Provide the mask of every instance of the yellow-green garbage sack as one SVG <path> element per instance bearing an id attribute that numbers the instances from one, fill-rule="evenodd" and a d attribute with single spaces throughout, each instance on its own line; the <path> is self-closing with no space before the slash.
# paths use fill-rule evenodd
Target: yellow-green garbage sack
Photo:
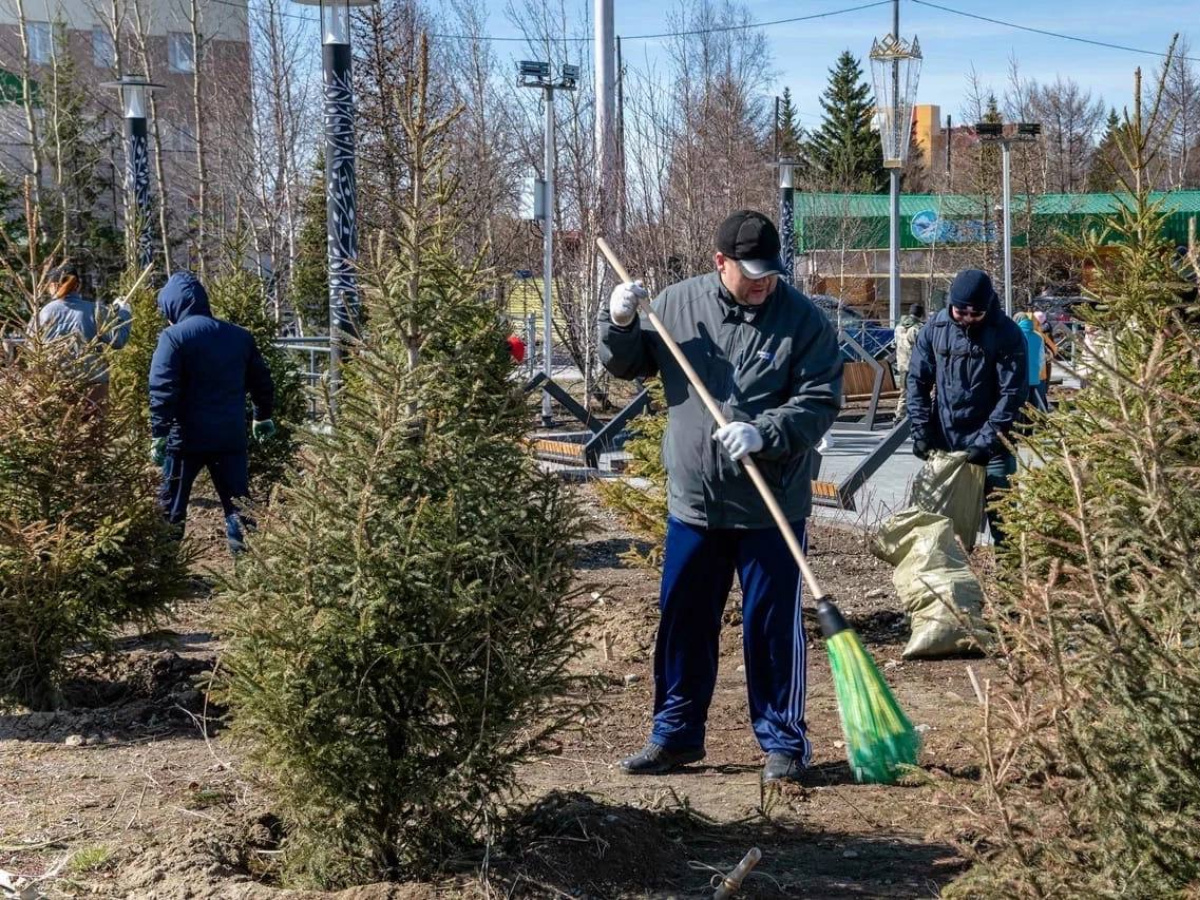
<path id="1" fill-rule="evenodd" d="M 965 452 L 950 453 L 934 451 L 914 478 L 909 506 L 947 517 L 951 521 L 954 532 L 962 541 L 968 552 L 974 548 L 983 513 L 986 470 L 983 466 L 968 463 Z"/>
<path id="2" fill-rule="evenodd" d="M 966 555 L 956 540 L 951 522 L 947 517 L 911 507 L 895 515 L 882 525 L 872 549 L 876 556 L 894 566 L 893 582 L 910 618 L 911 637 L 903 653 L 904 658 L 938 658 L 984 649 L 988 640 L 982 619 L 982 588 L 967 564 Z"/>

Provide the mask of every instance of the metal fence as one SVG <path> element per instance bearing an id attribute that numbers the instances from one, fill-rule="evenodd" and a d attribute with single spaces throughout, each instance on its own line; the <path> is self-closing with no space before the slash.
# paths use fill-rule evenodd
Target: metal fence
<path id="1" fill-rule="evenodd" d="M 308 410 L 309 418 L 315 421 L 323 417 L 321 398 L 325 392 L 321 390 L 328 376 L 331 349 L 328 336 L 315 336 L 300 338 L 278 338 L 273 342 L 273 346 L 297 357 L 297 361 L 303 364 L 297 368 L 304 378 L 308 395 Z"/>

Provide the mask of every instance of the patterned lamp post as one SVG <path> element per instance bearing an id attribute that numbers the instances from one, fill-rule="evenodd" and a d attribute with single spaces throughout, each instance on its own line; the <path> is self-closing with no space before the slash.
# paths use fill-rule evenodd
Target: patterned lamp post
<path id="1" fill-rule="evenodd" d="M 780 202 L 779 225 L 782 249 L 782 259 L 785 271 L 785 278 L 788 284 L 796 285 L 794 266 L 795 240 L 794 185 L 794 171 L 796 160 L 787 156 L 778 160 Z"/>
<path id="2" fill-rule="evenodd" d="M 350 7 L 373 5 L 376 0 L 294 0 L 304 5 L 319 5 L 323 62 L 327 229 L 327 249 L 331 351 L 330 384 L 331 397 L 336 397 L 340 384 L 344 336 L 358 337 L 360 306 L 355 272 L 358 246 L 354 104 L 350 31 Z"/>
<path id="3" fill-rule="evenodd" d="M 899 0 L 893 0 L 893 32 L 881 39 L 876 39 L 870 53 L 876 101 L 876 120 L 882 144 L 884 167 L 888 170 L 890 186 L 889 301 L 891 323 L 894 327 L 899 322 L 901 310 L 900 269 L 900 175 L 909 151 L 912 115 L 923 57 L 916 37 L 910 42 L 899 36 Z"/>
<path id="4" fill-rule="evenodd" d="M 126 74 L 116 81 L 103 83 L 102 87 L 119 90 L 125 127 L 126 158 L 127 234 L 136 240 L 136 256 L 139 268 L 144 269 L 153 261 L 154 248 L 151 236 L 150 181 L 148 150 L 148 125 L 147 121 L 148 99 L 150 92 L 164 86 L 149 81 L 142 76 Z"/>

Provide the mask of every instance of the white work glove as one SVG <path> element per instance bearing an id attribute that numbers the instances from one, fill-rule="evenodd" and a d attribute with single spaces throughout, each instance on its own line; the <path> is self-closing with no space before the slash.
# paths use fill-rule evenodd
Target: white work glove
<path id="1" fill-rule="evenodd" d="M 764 443 L 762 435 L 754 425 L 744 422 L 731 422 L 717 430 L 714 434 L 714 440 L 718 440 L 729 454 L 733 460 L 737 461 L 745 456 L 762 450 Z"/>
<path id="2" fill-rule="evenodd" d="M 611 292 L 609 303 L 610 317 L 613 323 L 620 327 L 629 326 L 638 315 L 639 301 L 644 299 L 649 295 L 640 281 L 621 283 Z"/>
<path id="3" fill-rule="evenodd" d="M 122 296 L 115 299 L 112 304 L 115 309 L 119 311 L 124 311 L 131 312 L 131 308 L 127 299 Z"/>

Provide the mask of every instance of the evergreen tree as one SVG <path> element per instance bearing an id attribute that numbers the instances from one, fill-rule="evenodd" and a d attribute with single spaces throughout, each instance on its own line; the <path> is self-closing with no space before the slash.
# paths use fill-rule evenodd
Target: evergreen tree
<path id="1" fill-rule="evenodd" d="M 87 348 L 84 357 L 33 336 L 15 360 L 0 366 L 0 579 L 0 706 L 15 703 L 34 708 L 56 707 L 68 652 L 81 645 L 103 649 L 124 624 L 148 622 L 157 612 L 184 595 L 186 562 L 156 503 L 158 477 L 146 459 L 146 444 L 134 418 L 117 403 L 97 407 L 86 374 L 103 354 L 99 346 Z M 29 293 L 27 304 L 47 290 L 44 278 Z"/>
<path id="2" fill-rule="evenodd" d="M 290 281 L 290 298 L 293 309 L 305 334 L 324 333 L 329 328 L 327 241 L 324 156 L 318 158 L 312 180 L 301 202 L 300 213 L 302 223 L 297 239 L 297 257 Z"/>
<path id="3" fill-rule="evenodd" d="M 1200 882 L 1196 837 L 1200 827 L 1200 576 L 1200 420 L 1196 288 L 1200 258 L 1180 259 L 1166 231 L 1167 212 L 1150 194 L 1160 175 L 1161 133 L 1153 127 L 1162 98 L 1162 83 L 1149 111 L 1117 122 L 1116 143 L 1131 172 L 1118 180 L 1122 200 L 1104 224 L 1071 249 L 1092 264 L 1095 307 L 1081 312 L 1090 332 L 1083 361 L 1090 375 L 1084 388 L 1039 420 L 1022 460 L 1029 461 L 1000 505 L 1010 540 L 999 560 L 992 618 L 1006 675 L 995 683 L 981 739 L 982 812 L 958 833 L 970 833 L 968 854 L 978 863 L 947 897 L 1183 897 Z"/>
<path id="4" fill-rule="evenodd" d="M 1111 108 L 1106 124 L 1105 132 L 1093 156 L 1087 179 L 1087 188 L 1088 192 L 1105 193 L 1117 190 L 1120 182 L 1120 173 L 1124 167 L 1118 143 L 1121 123 L 1115 108 Z"/>
<path id="5" fill-rule="evenodd" d="M 128 291 L 141 273 L 135 268 L 130 268 L 121 276 L 119 291 L 129 301 L 133 316 L 129 339 L 121 351 L 111 354 L 110 375 L 111 403 L 122 408 L 122 414 L 128 416 L 146 447 L 150 439 L 149 428 L 149 374 L 152 357 L 157 344 L 159 333 L 167 323 L 157 308 L 157 292 L 153 286 L 156 275 L 153 271 L 131 295 Z"/>
<path id="6" fill-rule="evenodd" d="M 43 199 L 43 220 L 50 233 L 61 240 L 64 254 L 76 265 L 93 273 L 102 281 L 119 274 L 125 263 L 123 239 L 110 219 L 102 219 L 96 214 L 99 198 L 113 193 L 111 168 L 105 165 L 112 135 L 102 136 L 98 114 L 88 111 L 95 106 L 84 85 L 75 60 L 70 51 L 66 23 L 60 19 L 54 23 L 55 46 L 44 95 L 47 105 L 45 122 L 47 147 L 53 167 L 53 183 Z"/>
<path id="7" fill-rule="evenodd" d="M 275 390 L 275 406 L 273 418 L 277 431 L 271 438 L 263 442 L 251 441 L 249 451 L 251 478 L 258 494 L 263 493 L 280 480 L 292 464 L 299 441 L 299 431 L 306 417 L 306 397 L 303 377 L 286 351 L 275 346 L 279 328 L 267 311 L 265 286 L 261 278 L 240 266 L 231 269 L 211 284 L 209 292 L 213 315 L 247 329 L 253 335 L 271 374 Z M 242 254 L 234 252 L 232 258 L 243 258 Z M 247 399 L 247 422 L 251 415 Z"/>
<path id="8" fill-rule="evenodd" d="M 779 131 L 779 153 L 781 157 L 788 157 L 798 160 L 803 160 L 804 133 L 798 122 L 798 114 L 791 95 L 790 88 L 785 87 L 783 91 L 777 126 Z"/>
<path id="9" fill-rule="evenodd" d="M 874 106 L 871 89 L 864 79 L 859 61 L 848 51 L 844 51 L 830 72 L 829 85 L 820 100 L 824 114 L 821 126 L 811 134 L 807 143 L 809 161 L 815 170 L 823 175 L 829 186 L 842 191 L 881 191 L 887 186 L 887 179 L 882 163 L 882 148 L 879 137 L 871 128 Z"/>
<path id="10" fill-rule="evenodd" d="M 219 601 L 227 641 L 218 696 L 230 707 L 233 732 L 267 782 L 288 830 L 284 862 L 293 876 L 326 886 L 429 873 L 492 829 L 519 762 L 542 750 L 548 737 L 579 714 L 581 698 L 567 664 L 578 651 L 579 605 L 572 602 L 572 543 L 580 534 L 578 515 L 564 485 L 539 473 L 524 446 L 525 400 L 509 378 L 512 362 L 481 271 L 454 258 L 455 230 L 448 218 L 443 156 L 430 152 L 429 136 L 452 126 L 454 117 L 432 119 L 426 112 L 427 49 L 422 39 L 421 65 L 406 88 L 415 96 L 396 105 L 421 167 L 412 180 L 404 229 L 376 242 L 360 273 L 371 328 L 354 353 L 334 432 L 317 438 L 304 457 L 303 467 L 281 490 Z"/>

